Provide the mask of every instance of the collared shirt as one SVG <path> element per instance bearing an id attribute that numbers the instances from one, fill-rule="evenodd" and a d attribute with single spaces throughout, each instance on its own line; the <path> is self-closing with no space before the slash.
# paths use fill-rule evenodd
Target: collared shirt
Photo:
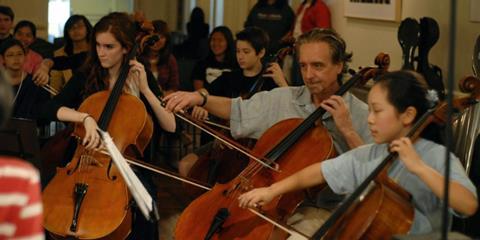
<path id="1" fill-rule="evenodd" d="M 304 119 L 317 109 L 311 99 L 311 95 L 307 87 L 302 86 L 298 87 L 292 87 L 276 88 L 271 91 L 258 93 L 248 100 L 243 100 L 239 98 L 232 99 L 230 121 L 231 133 L 234 138 L 241 138 L 246 137 L 258 139 L 265 131 L 278 122 L 292 118 L 300 118 Z M 354 128 L 360 136 L 366 143 L 373 142 L 367 124 L 368 108 L 366 104 L 348 92 L 343 97 L 349 109 Z M 350 149 L 349 148 L 343 136 L 336 127 L 333 118 L 330 113 L 326 112 L 322 118 L 322 122 L 331 135 L 336 149 L 338 153 L 342 153 Z"/>

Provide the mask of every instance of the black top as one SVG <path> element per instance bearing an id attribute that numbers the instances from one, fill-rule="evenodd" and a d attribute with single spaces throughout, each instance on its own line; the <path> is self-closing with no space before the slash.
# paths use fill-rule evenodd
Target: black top
<path id="1" fill-rule="evenodd" d="M 59 56 L 52 58 L 54 64 L 52 68 L 52 69 L 59 70 L 65 70 L 70 69 L 74 72 L 84 64 L 86 60 L 88 55 L 88 51 L 83 51 L 85 52 L 80 52 L 72 55 L 70 56 Z"/>
<path id="2" fill-rule="evenodd" d="M 204 84 L 204 88 L 208 89 L 211 84 L 222 75 L 223 72 L 229 72 L 233 70 L 237 66 L 224 62 L 219 62 L 213 57 L 207 57 L 207 58 L 198 62 L 195 66 L 192 73 L 192 80 L 201 80 Z"/>
<path id="3" fill-rule="evenodd" d="M 244 76 L 241 69 L 238 69 L 231 72 L 225 72 L 207 88 L 208 92 L 212 95 L 219 96 L 234 98 L 241 96 L 249 92 L 255 83 L 262 73 L 255 76 L 251 77 Z M 278 86 L 275 83 L 272 78 L 266 78 L 260 91 L 268 91 Z"/>
<path id="4" fill-rule="evenodd" d="M 280 47 L 280 41 L 293 27 L 295 16 L 294 12 L 288 4 L 284 5 L 282 8 L 278 8 L 274 5 L 262 5 L 256 4 L 251 10 L 244 25 L 246 27 L 255 26 L 260 28 L 264 30 L 268 34 L 269 38 L 269 46 L 268 53 L 275 53 Z"/>
<path id="5" fill-rule="evenodd" d="M 80 106 L 83 101 L 87 96 L 83 96 L 87 80 L 85 75 L 79 72 L 73 75 L 71 79 L 67 82 L 65 86 L 59 94 L 42 106 L 41 111 L 41 117 L 48 120 L 57 120 L 57 112 L 59 108 L 63 106 L 76 109 Z M 160 97 L 163 95 L 161 91 L 155 81 L 152 72 L 147 71 L 148 84 L 153 93 L 158 97 Z M 144 103 L 148 111 L 151 116 L 153 112 L 145 97 L 141 94 L 141 99 Z M 156 122 L 156 118 L 153 118 L 153 121 Z"/>
<path id="6" fill-rule="evenodd" d="M 35 85 L 32 79 L 32 75 L 28 74 L 23 80 L 20 84 L 12 86 L 13 88 L 15 99 L 14 105 L 13 112 L 12 116 L 16 118 L 23 118 L 32 119 L 36 120 L 40 113 L 40 106 L 44 103 L 49 100 L 49 93 L 45 90 Z"/>
<path id="7" fill-rule="evenodd" d="M 6 38 L 2 39 L 0 39 L 0 47 L 3 43 L 4 42 L 9 39 L 13 38 L 13 35 L 11 34 L 9 34 Z"/>
<path id="8" fill-rule="evenodd" d="M 54 48 L 53 44 L 41 38 L 37 37 L 33 43 L 29 46 L 29 48 L 40 54 L 43 58 L 52 58 L 54 54 L 53 54 L 55 49 Z"/>

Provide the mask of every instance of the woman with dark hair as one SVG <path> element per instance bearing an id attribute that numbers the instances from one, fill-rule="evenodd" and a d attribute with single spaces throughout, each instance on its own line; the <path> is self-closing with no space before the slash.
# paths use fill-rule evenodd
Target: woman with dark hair
<path id="1" fill-rule="evenodd" d="M 23 45 L 26 52 L 25 60 L 23 68 L 27 73 L 32 74 L 39 68 L 43 60 L 42 56 L 38 53 L 30 49 L 30 45 L 35 41 L 36 37 L 36 26 L 32 22 L 25 20 L 21 20 L 23 21 L 18 22 L 14 29 L 14 35 L 13 33 L 14 38 L 20 41 Z"/>
<path id="2" fill-rule="evenodd" d="M 283 38 L 288 34 L 292 27 L 294 22 L 295 16 L 294 12 L 288 4 L 287 0 L 259 0 L 255 6 L 251 9 L 244 26 L 246 27 L 255 26 L 261 28 L 268 33 L 270 45 L 266 53 L 273 54 L 280 48 L 282 38 Z"/>
<path id="3" fill-rule="evenodd" d="M 192 78 L 194 90 L 198 90 L 205 89 L 210 92 L 210 85 L 225 72 L 230 72 L 239 67 L 236 60 L 235 44 L 231 30 L 225 26 L 217 26 L 210 34 L 209 41 L 209 53 L 207 57 L 196 64 L 192 74 Z M 204 119 L 208 116 L 208 112 L 201 107 L 197 106 L 192 109 L 192 114 L 195 118 Z M 214 139 L 209 135 L 203 132 L 201 134 L 201 145 L 205 144 Z M 196 154 L 200 154 L 204 151 L 201 150 L 186 156 L 197 158 Z M 182 174 L 184 174 L 182 165 L 180 165 L 180 170 Z"/>
<path id="4" fill-rule="evenodd" d="M 210 94 L 217 96 L 232 97 L 246 97 L 255 86 L 257 82 L 260 78 L 264 78 L 264 82 L 258 91 L 268 91 L 277 87 L 283 87 L 287 85 L 285 80 L 278 65 L 269 65 L 264 67 L 261 60 L 264 56 L 268 45 L 268 36 L 262 29 L 255 27 L 249 27 L 236 34 L 236 57 L 239 67 L 223 73 L 205 89 L 198 89 L 197 92 L 205 98 Z M 179 162 L 179 171 L 181 175 L 187 175 L 191 168 L 201 155 L 208 154 L 212 151 L 218 151 L 213 145 L 206 142 L 213 138 L 207 135 L 202 135 L 201 141 L 204 145 L 195 152 L 187 155 Z M 199 119 L 206 119 L 208 115 L 208 111 L 201 106 L 194 106 L 192 112 L 192 116 Z M 221 161 L 215 161 L 217 165 Z"/>
<path id="5" fill-rule="evenodd" d="M 89 56 L 85 65 L 67 83 L 62 91 L 43 107 L 42 113 L 46 119 L 74 122 L 84 126 L 86 134 L 82 142 L 86 149 L 97 149 L 100 145 L 100 137 L 97 131 L 97 121 L 87 113 L 77 111 L 78 107 L 85 98 L 99 91 L 112 89 L 116 82 L 123 64 L 128 63 L 130 68 L 124 88 L 124 92 L 137 97 L 142 100 L 157 126 L 169 132 L 175 131 L 175 123 L 173 114 L 165 110 L 161 105 L 159 98 L 162 94 L 151 73 L 145 70 L 144 66 L 136 60 L 128 60 L 127 56 L 135 43 L 136 30 L 134 22 L 125 13 L 112 13 L 102 18 L 94 27 L 92 33 L 93 41 L 90 45 Z M 155 223 L 148 223 L 138 211 L 134 211 L 134 226 L 132 239 L 157 239 Z M 140 177 L 148 188 L 151 180 L 140 172 Z M 146 228 L 141 230 L 138 228 Z"/>
<path id="6" fill-rule="evenodd" d="M 203 11 L 200 7 L 196 7 L 192 10 L 189 21 L 187 24 L 187 32 L 189 37 L 193 40 L 197 40 L 208 37 L 207 36 L 209 31 L 209 26 L 205 21 L 205 15 Z"/>
<path id="7" fill-rule="evenodd" d="M 4 41 L 0 47 L 0 54 L 8 79 L 14 90 L 13 107 L 12 117 L 31 119 L 37 119 L 40 104 L 46 102 L 49 98 L 48 92 L 33 83 L 32 75 L 27 73 L 23 68 L 26 57 L 26 52 L 23 44 L 18 40 L 11 38 Z"/>
<path id="8" fill-rule="evenodd" d="M 65 24 L 64 29 L 64 41 L 65 45 L 61 48 L 54 52 L 54 57 L 61 57 L 72 56 L 76 54 L 81 54 L 83 55 L 81 63 L 85 61 L 87 53 L 89 49 L 90 36 L 92 31 L 92 26 L 86 17 L 82 15 L 72 15 Z M 73 67 L 67 69 L 61 70 L 52 70 L 50 73 L 50 85 L 57 90 L 60 91 L 68 80 L 72 77 L 73 74 L 77 69 Z"/>
<path id="9" fill-rule="evenodd" d="M 209 39 L 209 53 L 207 57 L 196 64 L 194 68 L 192 76 L 194 89 L 198 90 L 202 88 L 206 88 L 222 74 L 222 72 L 234 70 L 234 68 L 238 68 L 238 64 L 236 63 L 235 48 L 235 44 L 231 30 L 225 26 L 217 26 L 211 33 Z"/>
<path id="10" fill-rule="evenodd" d="M 152 21 L 154 28 L 154 34 L 158 35 L 158 40 L 153 45 L 147 46 L 142 46 L 144 48 L 142 53 L 138 59 L 153 73 L 158 84 L 167 96 L 171 92 L 177 91 L 180 85 L 178 67 L 176 59 L 171 52 L 170 39 L 170 35 L 167 23 L 161 20 L 156 20 Z"/>

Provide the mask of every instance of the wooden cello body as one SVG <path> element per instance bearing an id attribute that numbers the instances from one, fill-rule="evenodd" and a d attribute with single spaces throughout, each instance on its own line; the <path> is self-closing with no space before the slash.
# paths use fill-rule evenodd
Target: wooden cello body
<path id="1" fill-rule="evenodd" d="M 251 188 L 269 185 L 276 181 L 280 180 L 321 159 L 327 159 L 335 155 L 332 139 L 325 128 L 321 126 L 317 126 L 302 137 L 297 143 L 295 148 L 290 149 L 277 161 L 279 172 L 271 171 L 261 167 L 258 163 L 252 160 L 239 176 L 225 184 L 216 184 L 212 190 L 202 195 L 190 204 L 184 211 L 178 221 L 175 233 L 176 239 L 192 239 L 192 237 L 210 239 L 267 239 L 273 232 L 274 226 L 248 211 L 238 207 L 237 199 L 240 194 Z M 264 156 L 272 147 L 272 143 L 277 143 L 302 122 L 302 119 L 290 119 L 278 123 L 268 130 L 258 141 L 252 152 L 257 156 Z M 304 197 L 303 191 L 282 196 L 263 207 L 262 211 L 279 220 L 285 220 L 293 212 Z M 219 226 L 215 227 L 215 220 L 224 217 L 225 221 L 218 222 Z"/>
<path id="2" fill-rule="evenodd" d="M 337 209 L 318 231 L 314 234 L 313 239 L 347 239 L 351 240 L 360 239 L 391 239 L 394 235 L 401 234 L 408 234 L 414 219 L 414 207 L 411 202 L 412 196 L 402 187 L 391 179 L 387 173 L 393 161 L 398 161 L 398 153 L 392 152 L 378 164 L 378 165 L 365 179 L 358 187 Z M 447 103 L 443 102 L 425 112 L 416 122 L 405 136 L 412 139 L 412 141 L 416 140 L 427 127 L 431 123 L 448 124 L 451 119 L 447 118 Z M 468 77 L 461 80 L 460 87 L 462 91 L 471 93 L 471 96 L 455 99 L 452 104 L 454 112 L 459 112 L 472 105 L 477 103 L 480 95 L 480 81 L 472 77 Z"/>
<path id="3" fill-rule="evenodd" d="M 286 234 L 277 235 L 272 224 L 248 210 L 239 208 L 237 198 L 243 193 L 253 188 L 263 187 L 285 178 L 302 169 L 312 164 L 334 157 L 335 153 L 332 139 L 328 132 L 318 121 L 325 113 L 325 109 L 319 108 L 305 119 L 287 119 L 276 124 L 267 130 L 257 142 L 253 150 L 253 155 L 263 158 L 263 163 L 251 161 L 241 174 L 227 184 L 216 184 L 211 191 L 204 194 L 192 202 L 184 211 L 178 220 L 175 235 L 176 239 L 189 239 L 193 236 L 206 239 L 268 239 L 273 236 L 280 238 L 287 238 Z M 303 192 L 295 192 L 281 196 L 259 209 L 260 213 L 267 215 L 276 222 L 285 222 L 304 198 Z M 353 86 L 359 83 L 365 83 L 372 75 L 383 71 L 386 64 L 381 63 L 389 63 L 388 55 L 381 54 L 376 60 L 384 68 L 365 68 L 340 87 L 336 94 L 343 95 Z"/>
<path id="4" fill-rule="evenodd" d="M 199 156 L 199 158 L 192 167 L 188 175 L 188 178 L 194 179 L 213 187 L 214 183 L 227 183 L 240 174 L 241 171 L 248 165 L 249 161 L 248 157 L 242 154 L 236 150 L 228 147 L 213 139 L 213 145 L 211 150 L 206 154 Z M 185 188 L 188 193 L 193 196 L 198 196 L 205 192 L 205 190 L 187 184 Z M 236 141 L 248 149 L 252 149 L 256 141 L 253 139 L 240 139 Z"/>
<path id="5" fill-rule="evenodd" d="M 411 197 L 409 193 L 389 179 L 381 182 L 375 182 L 373 186 L 365 192 L 364 198 L 348 211 L 346 215 L 339 220 L 329 231 L 324 239 L 343 239 L 347 240 L 360 239 L 390 239 L 396 234 L 406 234 L 410 229 L 413 222 L 414 210 L 410 201 Z"/>
<path id="6" fill-rule="evenodd" d="M 59 168 L 56 175 L 44 190 L 42 195 L 44 207 L 44 227 L 57 238 L 65 238 L 72 237 L 78 239 L 125 239 L 130 232 L 132 219 L 130 209 L 130 197 L 126 186 L 115 165 L 111 165 L 111 159 L 106 155 L 85 150 L 79 143 L 72 160 L 65 168 Z M 108 129 L 120 151 L 128 155 L 138 156 L 145 148 L 151 137 L 153 125 L 142 102 L 132 95 L 122 94 L 119 99 L 110 123 Z M 98 121 L 110 95 L 109 91 L 102 91 L 91 96 L 84 101 L 78 111 L 89 113 L 94 119 Z M 83 126 L 77 124 L 73 134 L 81 138 L 85 135 Z"/>

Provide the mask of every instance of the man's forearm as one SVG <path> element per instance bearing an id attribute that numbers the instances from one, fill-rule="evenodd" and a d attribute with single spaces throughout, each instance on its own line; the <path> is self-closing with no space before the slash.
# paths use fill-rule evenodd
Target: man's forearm
<path id="1" fill-rule="evenodd" d="M 230 119 L 232 99 L 224 97 L 212 96 L 208 96 L 206 104 L 203 106 L 209 113 L 226 120 Z"/>

